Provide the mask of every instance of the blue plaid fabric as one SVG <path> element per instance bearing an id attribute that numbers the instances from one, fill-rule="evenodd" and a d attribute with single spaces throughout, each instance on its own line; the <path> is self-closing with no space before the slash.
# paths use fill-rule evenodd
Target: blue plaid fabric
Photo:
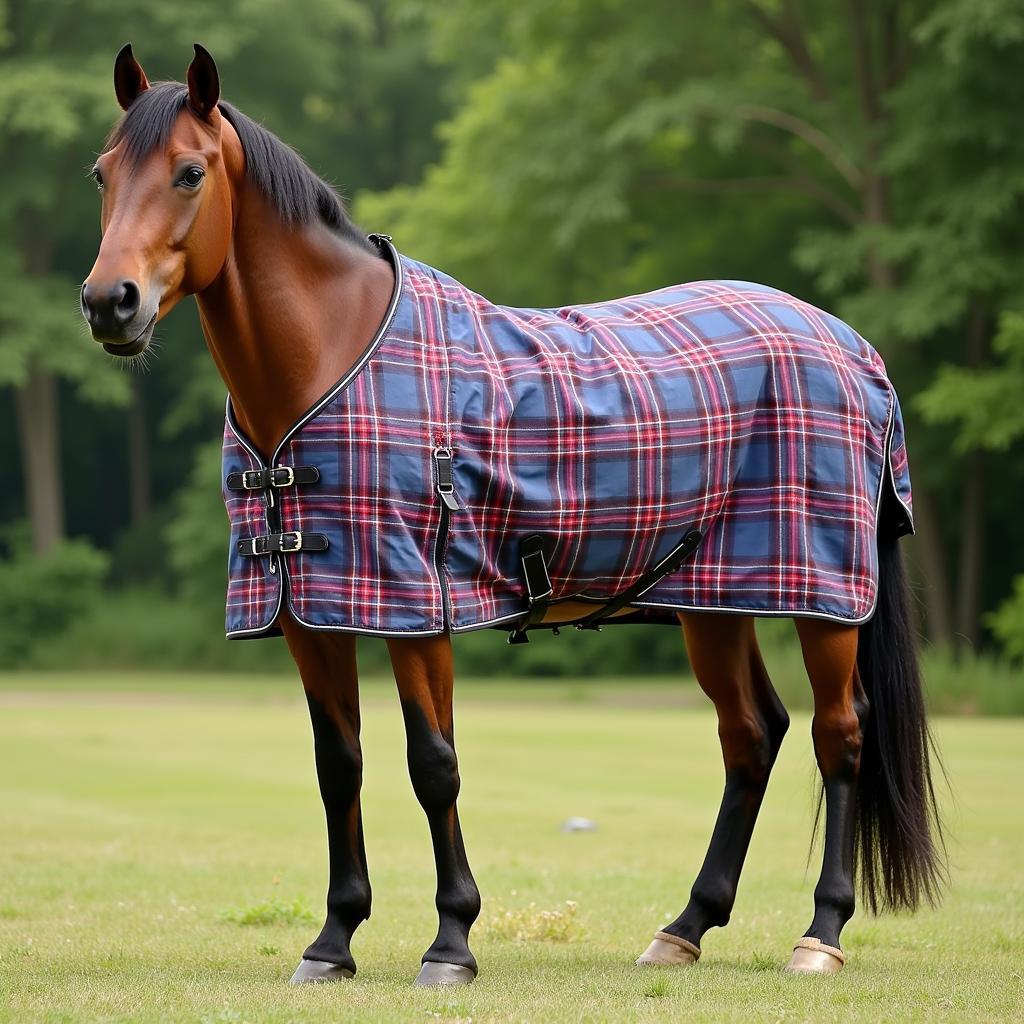
<path id="1" fill-rule="evenodd" d="M 238 540 L 267 533 L 265 496 L 224 491 L 232 530 L 227 623 L 229 636 L 267 633 L 282 606 L 307 626 L 378 635 L 426 634 L 508 623 L 527 607 L 518 549 L 523 536 L 539 533 L 547 539 L 553 599 L 607 600 L 628 587 L 694 527 L 705 535 L 694 557 L 642 597 L 634 617 L 675 623 L 675 609 L 717 609 L 763 615 L 812 615 L 855 624 L 871 616 L 877 588 L 876 528 L 886 490 L 901 531 L 912 532 L 911 493 L 900 409 L 880 356 L 842 320 L 780 291 L 736 280 L 695 282 L 610 302 L 555 309 L 519 309 L 495 305 L 446 275 L 391 251 L 397 265 L 395 302 L 367 359 L 292 429 L 273 457 L 274 466 L 313 465 L 320 481 L 278 491 L 283 529 L 323 533 L 329 549 L 244 559 L 234 550 Z M 228 411 L 224 451 L 225 473 L 262 465 Z M 456 510 L 443 514 L 434 452 L 451 450 Z"/>

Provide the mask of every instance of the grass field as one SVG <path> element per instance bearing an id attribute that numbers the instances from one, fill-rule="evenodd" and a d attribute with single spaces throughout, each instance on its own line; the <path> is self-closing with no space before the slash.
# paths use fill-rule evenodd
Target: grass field
<path id="1" fill-rule="evenodd" d="M 407 781 L 398 699 L 383 682 L 364 686 L 365 820 L 375 911 L 353 942 L 360 973 L 349 984 L 293 989 L 285 981 L 319 924 L 327 855 L 305 710 L 296 681 L 284 677 L 243 682 L 217 677 L 0 676 L 0 1021 L 286 1022 L 353 1021 L 992 1021 L 1024 1018 L 1024 721 L 947 718 L 936 725 L 956 797 L 947 802 L 955 885 L 943 907 L 911 918 L 853 919 L 843 938 L 852 960 L 838 979 L 791 978 L 778 971 L 809 921 L 817 858 L 805 869 L 812 803 L 812 766 L 807 717 L 796 717 L 773 778 L 729 928 L 708 933 L 700 965 L 680 973 L 631 966 L 657 927 L 676 915 L 699 865 L 717 807 L 722 774 L 713 717 L 688 689 L 569 684 L 462 686 L 457 715 L 463 781 L 461 809 L 470 857 L 484 896 L 484 910 L 473 936 L 482 975 L 468 990 L 415 990 L 409 985 L 434 931 L 433 872 L 425 824 Z M 586 815 L 600 825 L 594 833 L 562 834 L 558 825 L 570 815 Z"/>

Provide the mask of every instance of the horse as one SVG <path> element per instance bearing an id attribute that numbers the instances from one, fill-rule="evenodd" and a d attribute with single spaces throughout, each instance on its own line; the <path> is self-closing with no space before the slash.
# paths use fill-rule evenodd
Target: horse
<path id="1" fill-rule="evenodd" d="M 81 290 L 81 310 L 96 342 L 121 360 L 142 358 L 158 321 L 185 296 L 195 295 L 207 345 L 229 394 L 225 456 L 229 510 L 237 504 L 231 559 L 242 567 L 255 633 L 281 631 L 296 663 L 309 707 L 330 852 L 325 922 L 291 977 L 294 984 L 335 981 L 355 975 L 350 940 L 372 905 L 360 810 L 362 763 L 355 639 L 359 633 L 385 637 L 402 706 L 411 784 L 428 820 L 436 866 L 438 933 L 423 955 L 416 985 L 472 983 L 479 971 L 468 937 L 482 905 L 463 841 L 457 808 L 460 780 L 453 730 L 453 634 L 456 599 L 443 570 L 430 577 L 440 609 L 433 618 L 414 608 L 416 627 L 373 629 L 378 603 L 405 615 L 401 578 L 347 591 L 334 610 L 345 619 L 316 620 L 301 600 L 312 592 L 297 560 L 338 551 L 337 536 L 287 526 L 297 484 L 333 486 L 334 507 L 346 506 L 345 479 L 327 480 L 339 455 L 309 466 L 278 465 L 284 439 L 346 393 L 370 405 L 409 399 L 373 352 L 392 325 L 401 285 L 423 296 L 420 313 L 454 295 L 470 319 L 492 315 L 541 346 L 550 341 L 544 331 L 575 331 L 567 344 L 588 346 L 616 339 L 584 307 L 561 315 L 488 306 L 453 282 L 398 255 L 387 236 L 365 236 L 353 223 L 339 197 L 285 144 L 220 97 L 220 76 L 212 56 L 198 43 L 184 82 L 150 82 L 127 43 L 114 61 L 114 88 L 124 113 L 91 170 L 102 199 L 99 255 Z M 754 595 L 741 607 L 721 609 L 697 601 L 699 579 L 683 583 L 692 599 L 645 604 L 644 595 L 685 576 L 702 531 L 691 530 L 649 571 L 646 564 L 618 569 L 619 593 L 556 601 L 557 560 L 544 537 L 523 537 L 509 564 L 522 567 L 526 582 L 508 580 L 493 615 L 460 620 L 466 626 L 512 624 L 511 639 L 522 643 L 529 628 L 651 618 L 681 625 L 692 672 L 716 709 L 725 773 L 724 794 L 706 855 L 680 916 L 658 931 L 636 964 L 683 968 L 696 964 L 706 930 L 727 924 L 758 812 L 789 721 L 760 655 L 753 621 L 762 613 L 793 618 L 813 696 L 813 747 L 822 782 L 824 848 L 812 919 L 784 968 L 791 973 L 836 974 L 846 961 L 839 934 L 854 912 L 857 884 L 871 911 L 913 909 L 938 897 L 947 876 L 930 764 L 931 747 L 899 536 L 911 530 L 909 493 L 898 486 L 906 470 L 894 460 L 898 408 L 876 353 L 840 323 L 794 299 L 770 329 L 796 352 L 791 316 L 832 325 L 825 334 L 831 359 L 859 358 L 888 411 L 872 431 L 858 419 L 849 437 L 874 434 L 866 540 L 860 539 L 860 603 L 810 613 Z M 457 551 L 468 505 L 456 492 L 467 480 L 460 448 L 440 433 L 416 440 L 422 452 L 424 537 L 448 524 Z M 447 359 L 457 346 L 442 324 L 415 338 L 424 393 L 433 394 L 432 359 Z M 680 332 L 681 318 L 654 314 L 641 296 L 612 307 L 628 336 L 642 315 L 658 336 Z M 381 532 L 363 556 L 381 561 L 388 521 L 371 489 L 357 506 Z M 522 366 L 539 391 L 558 372 L 536 346 Z M 787 300 L 729 286 L 751 310 Z M 363 431 L 348 447 L 373 452 L 388 440 Z M 839 540 L 852 536 L 854 516 L 839 509 Z M 652 374 L 642 368 L 634 386 L 653 395 Z M 530 472 L 543 476 L 551 453 L 542 449 Z M 784 378 L 796 356 L 785 353 L 773 364 Z M 475 472 L 491 484 L 498 470 L 482 461 Z M 406 433 L 421 411 L 412 408 L 395 430 Z M 703 359 L 714 346 L 693 344 L 694 359 Z M 785 423 L 763 443 L 779 448 Z M 475 424 L 494 446 L 499 431 Z M 706 416 L 700 413 L 687 421 L 699 432 Z M 245 536 L 263 524 L 266 536 Z"/>

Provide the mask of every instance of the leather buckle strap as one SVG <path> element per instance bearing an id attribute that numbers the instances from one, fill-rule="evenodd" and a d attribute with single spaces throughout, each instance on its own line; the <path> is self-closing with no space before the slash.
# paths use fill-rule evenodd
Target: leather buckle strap
<path id="1" fill-rule="evenodd" d="M 326 535 L 315 533 L 305 533 L 298 531 L 292 531 L 240 539 L 237 544 L 238 554 L 248 557 L 256 557 L 276 553 L 283 554 L 304 551 L 324 551 L 329 547 Z"/>
<path id="2" fill-rule="evenodd" d="M 600 629 L 599 623 L 608 618 L 613 614 L 637 600 L 664 578 L 680 569 L 683 564 L 696 550 L 702 538 L 701 531 L 690 528 L 676 546 L 632 585 L 621 592 L 594 612 L 575 623 L 575 629 Z"/>
<path id="3" fill-rule="evenodd" d="M 520 546 L 520 559 L 528 597 L 528 610 L 516 625 L 508 637 L 508 643 L 513 645 L 528 643 L 527 629 L 541 620 L 549 604 L 548 598 L 552 595 L 553 591 L 544 550 L 544 537 L 538 533 L 524 538 Z"/>
<path id="4" fill-rule="evenodd" d="M 442 447 L 434 448 L 433 455 L 437 477 L 436 490 L 445 505 L 450 512 L 459 511 L 460 507 L 455 495 L 453 471 L 452 467 L 453 457 L 450 449 Z"/>
<path id="5" fill-rule="evenodd" d="M 263 491 L 273 488 L 283 488 L 298 484 L 316 483 L 320 478 L 319 470 L 313 466 L 279 466 L 231 473 L 227 478 L 227 489 L 234 491 Z"/>

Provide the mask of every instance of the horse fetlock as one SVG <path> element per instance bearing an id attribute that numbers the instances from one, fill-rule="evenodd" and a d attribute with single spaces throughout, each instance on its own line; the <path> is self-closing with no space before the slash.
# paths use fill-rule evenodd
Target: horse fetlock
<path id="1" fill-rule="evenodd" d="M 705 928 L 714 927 L 723 927 L 728 923 L 735 900 L 736 888 L 728 879 L 720 877 L 712 880 L 698 878 L 691 891 L 690 900 L 699 910 L 703 919 Z"/>
<path id="2" fill-rule="evenodd" d="M 852 881 L 847 877 L 840 879 L 819 882 L 814 891 L 815 911 L 815 920 L 824 917 L 837 922 L 840 927 L 853 917 L 856 906 L 856 896 Z M 826 936 L 817 935 L 813 923 L 808 935 L 814 935 L 826 942 Z"/>
<path id="3" fill-rule="evenodd" d="M 479 891 L 474 882 L 470 879 L 459 884 L 444 892 L 437 895 L 436 904 L 440 916 L 453 918 L 468 927 L 474 923 L 478 917 L 481 909 L 481 899 Z"/>
<path id="4" fill-rule="evenodd" d="M 371 907 L 371 889 L 368 881 L 356 877 L 346 878 L 342 884 L 333 884 L 328 891 L 327 899 L 328 921 L 334 920 L 348 924 L 354 929 L 360 923 L 369 918 Z"/>

